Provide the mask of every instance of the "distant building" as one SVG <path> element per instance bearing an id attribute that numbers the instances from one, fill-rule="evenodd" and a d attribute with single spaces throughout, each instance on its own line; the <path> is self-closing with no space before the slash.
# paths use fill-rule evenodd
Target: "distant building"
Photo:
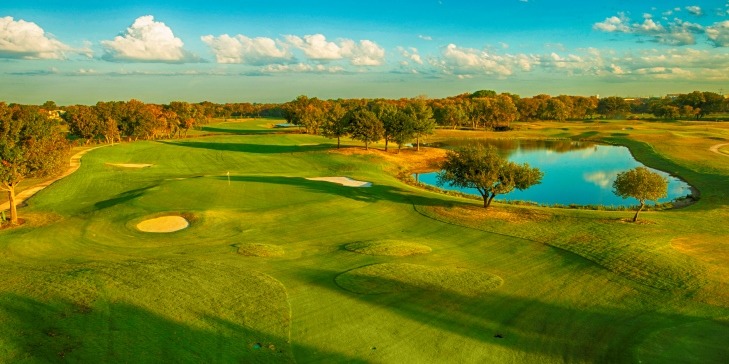
<path id="1" fill-rule="evenodd" d="M 672 100 L 676 100 L 681 94 L 667 94 L 664 98 Z"/>

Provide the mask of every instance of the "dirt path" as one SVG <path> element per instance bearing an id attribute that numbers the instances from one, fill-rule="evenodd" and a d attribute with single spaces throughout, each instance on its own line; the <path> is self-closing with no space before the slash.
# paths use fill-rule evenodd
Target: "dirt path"
<path id="1" fill-rule="evenodd" d="M 727 144 L 721 144 L 715 145 L 709 148 L 710 151 L 723 156 L 729 157 L 729 155 L 726 154 L 718 150 L 722 147 L 725 146 L 729 146 L 729 143 L 725 143 Z"/>
<path id="2" fill-rule="evenodd" d="M 81 151 L 73 155 L 70 160 L 69 169 L 67 170 L 61 175 L 56 178 L 43 182 L 25 190 L 17 195 L 16 196 L 16 206 L 21 206 L 25 200 L 27 200 L 38 192 L 57 181 L 66 177 L 78 170 L 81 164 L 81 157 L 88 152 L 99 148 L 109 146 L 107 145 L 100 146 Z M 10 209 L 10 203 L 5 201 L 0 207 L 0 211 L 5 211 Z"/>

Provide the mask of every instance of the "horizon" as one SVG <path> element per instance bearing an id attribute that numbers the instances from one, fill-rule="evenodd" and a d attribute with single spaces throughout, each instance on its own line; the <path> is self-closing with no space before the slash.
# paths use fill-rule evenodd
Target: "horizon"
<path id="1" fill-rule="evenodd" d="M 699 90 L 721 93 L 728 83 L 729 1 L 650 1 L 638 3 L 615 1 L 608 4 L 587 4 L 574 1 L 558 4 L 536 1 L 515 0 L 497 5 L 478 2 L 429 1 L 419 5 L 375 1 L 365 8 L 344 4 L 336 6 L 322 1 L 306 4 L 285 0 L 272 4 L 207 4 L 155 1 L 139 5 L 112 5 L 71 1 L 61 6 L 46 0 L 5 5 L 0 11 L 0 100 L 36 105 L 51 100 L 59 104 L 92 104 L 100 100 L 138 100 L 148 103 L 165 103 L 171 101 L 230 103 L 240 102 L 283 103 L 303 94 L 322 99 L 351 98 L 411 98 L 423 94 L 436 99 L 486 89 L 528 96 L 540 94 L 594 95 L 630 97 L 662 96 Z"/>

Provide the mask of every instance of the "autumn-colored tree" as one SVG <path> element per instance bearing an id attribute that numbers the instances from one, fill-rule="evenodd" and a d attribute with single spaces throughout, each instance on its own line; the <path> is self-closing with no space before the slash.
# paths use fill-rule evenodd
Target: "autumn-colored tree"
<path id="1" fill-rule="evenodd" d="M 49 118 L 47 113 L 40 111 L 37 107 L 16 105 L 10 106 L 0 102 L 0 189 L 8 193 L 10 208 L 10 223 L 16 226 L 19 222 L 16 205 L 15 189 L 21 181 L 27 178 L 39 178 L 60 173 L 68 164 L 67 156 L 69 149 L 69 144 L 64 134 L 59 129 L 55 120 Z"/>
<path id="2" fill-rule="evenodd" d="M 616 195 L 625 199 L 629 197 L 635 198 L 639 201 L 640 205 L 633 219 L 633 222 L 637 221 L 639 214 L 644 208 L 647 201 L 652 201 L 656 202 L 661 198 L 667 197 L 668 180 L 659 174 L 651 171 L 644 167 L 639 167 L 625 172 L 619 173 L 613 184 L 613 191 Z"/>
<path id="3" fill-rule="evenodd" d="M 95 137 L 102 133 L 103 126 L 103 122 L 99 120 L 97 112 L 92 107 L 81 105 L 66 107 L 63 117 L 69 128 L 70 133 L 84 139 L 86 144 L 87 144 Z"/>

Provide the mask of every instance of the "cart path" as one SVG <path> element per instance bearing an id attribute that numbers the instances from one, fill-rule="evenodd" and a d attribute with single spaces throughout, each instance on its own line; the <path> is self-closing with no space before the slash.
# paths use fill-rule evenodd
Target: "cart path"
<path id="1" fill-rule="evenodd" d="M 16 196 L 16 206 L 20 206 L 23 202 L 50 185 L 68 176 L 78 170 L 81 164 L 81 157 L 88 152 L 99 148 L 109 146 L 107 145 L 103 145 L 78 152 L 71 157 L 69 167 L 65 172 L 56 178 L 43 182 L 25 190 L 17 195 Z M 0 205 L 0 211 L 5 211 L 10 209 L 10 202 L 8 201 Z"/>

